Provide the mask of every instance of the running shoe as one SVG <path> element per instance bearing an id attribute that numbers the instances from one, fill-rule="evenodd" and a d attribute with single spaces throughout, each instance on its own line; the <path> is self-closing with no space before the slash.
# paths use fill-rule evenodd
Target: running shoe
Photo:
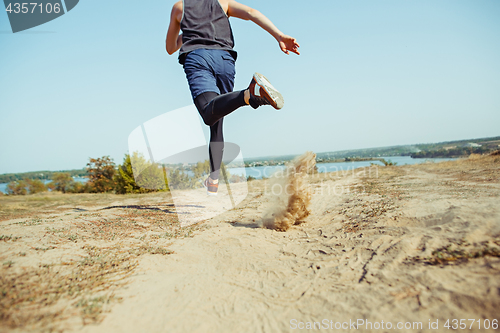
<path id="1" fill-rule="evenodd" d="M 275 89 L 263 74 L 255 73 L 250 84 L 248 88 L 250 93 L 250 97 L 249 104 L 255 109 L 262 105 L 271 105 L 278 110 L 282 108 L 284 104 L 284 100 L 282 96 L 276 88 Z"/>
<path id="2" fill-rule="evenodd" d="M 210 181 L 209 177 L 207 177 L 203 183 L 203 185 L 207 190 L 207 194 L 212 196 L 216 196 L 218 191 L 218 183 L 215 184 Z"/>

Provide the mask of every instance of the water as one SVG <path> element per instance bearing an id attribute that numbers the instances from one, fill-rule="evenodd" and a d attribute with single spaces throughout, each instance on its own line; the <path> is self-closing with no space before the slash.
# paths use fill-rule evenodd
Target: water
<path id="1" fill-rule="evenodd" d="M 332 172 L 350 170 L 368 166 L 372 164 L 383 165 L 383 163 L 377 160 L 372 161 L 347 162 L 329 163 L 317 163 L 318 172 Z M 229 170 L 231 174 L 243 175 L 245 171 L 247 176 L 251 176 L 257 179 L 266 178 L 270 177 L 275 171 L 284 169 L 284 166 L 265 166 L 241 168 L 233 168 Z M 455 160 L 455 158 L 440 158 L 418 159 L 414 159 L 409 156 L 392 156 L 383 158 L 387 161 L 390 161 L 399 165 L 406 165 L 419 164 L 427 162 L 434 162 L 436 163 L 446 161 Z"/>
<path id="2" fill-rule="evenodd" d="M 319 172 L 332 172 L 350 170 L 362 167 L 370 166 L 371 164 L 384 165 L 380 161 L 376 160 L 374 161 L 344 162 L 336 163 L 318 163 L 317 166 Z M 284 166 L 261 166 L 257 167 L 237 168 L 230 168 L 230 174 L 251 176 L 257 179 L 268 178 L 276 171 L 284 168 Z M 456 158 L 440 158 L 418 159 L 414 159 L 408 156 L 394 156 L 390 157 L 383 157 L 387 161 L 391 161 L 400 165 L 411 165 L 424 163 L 428 161 L 438 163 L 438 162 L 454 160 Z M 7 183 L 0 183 L 0 191 L 6 193 Z M 89 179 L 86 178 L 74 178 L 74 180 L 84 183 Z M 44 180 L 45 185 L 52 180 Z"/>

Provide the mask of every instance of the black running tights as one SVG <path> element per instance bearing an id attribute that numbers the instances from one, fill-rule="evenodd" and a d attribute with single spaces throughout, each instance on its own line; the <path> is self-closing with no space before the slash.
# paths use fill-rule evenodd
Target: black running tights
<path id="1" fill-rule="evenodd" d="M 223 117 L 238 109 L 239 107 L 247 105 L 244 100 L 244 91 L 238 91 L 219 95 L 214 92 L 207 92 L 203 93 L 196 98 L 194 102 L 205 124 L 210 126 L 210 143 L 209 147 L 210 163 L 210 178 L 215 180 L 219 178 L 220 167 L 222 160 L 224 144 L 223 133 Z"/>

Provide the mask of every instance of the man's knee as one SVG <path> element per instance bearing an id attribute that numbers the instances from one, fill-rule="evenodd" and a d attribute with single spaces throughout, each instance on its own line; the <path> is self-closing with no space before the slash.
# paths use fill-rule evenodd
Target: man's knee
<path id="1" fill-rule="evenodd" d="M 211 111 L 212 104 L 208 104 L 201 112 L 200 110 L 200 114 L 205 124 L 210 127 L 214 125 L 217 121 L 217 119 L 214 119 L 214 117 Z"/>
<path id="2" fill-rule="evenodd" d="M 214 125 L 217 121 L 212 119 L 211 117 L 203 117 L 202 115 L 202 118 L 205 124 L 210 127 Z"/>
<path id="3" fill-rule="evenodd" d="M 214 98 L 218 96 L 218 94 L 214 92 L 206 92 L 201 94 L 197 97 L 194 102 L 204 122 L 207 126 L 211 126 L 215 124 L 217 120 L 213 120 L 213 115 L 211 111 L 212 106 L 211 103 Z"/>

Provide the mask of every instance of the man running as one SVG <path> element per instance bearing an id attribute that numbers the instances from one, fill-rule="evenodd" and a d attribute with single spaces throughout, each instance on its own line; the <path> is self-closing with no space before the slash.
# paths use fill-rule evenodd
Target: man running
<path id="1" fill-rule="evenodd" d="M 255 73 L 248 88 L 244 90 L 233 92 L 235 71 L 235 61 L 238 54 L 233 50 L 234 40 L 230 24 L 229 17 L 234 17 L 254 22 L 269 33 L 277 40 L 282 51 L 287 54 L 292 52 L 298 55 L 299 45 L 295 38 L 285 35 L 266 17 L 256 10 L 232 0 L 182 0 L 173 5 L 166 41 L 166 50 L 170 55 L 179 50 L 179 62 L 183 65 L 194 102 L 205 124 L 210 126 L 210 143 L 209 147 L 210 163 L 210 174 L 204 182 L 208 195 L 217 195 L 218 182 L 223 150 L 223 117 L 243 106 L 250 105 L 255 109 L 262 105 L 270 105 L 277 109 L 281 109 L 284 104 L 283 96 L 270 83 L 262 74 Z"/>

